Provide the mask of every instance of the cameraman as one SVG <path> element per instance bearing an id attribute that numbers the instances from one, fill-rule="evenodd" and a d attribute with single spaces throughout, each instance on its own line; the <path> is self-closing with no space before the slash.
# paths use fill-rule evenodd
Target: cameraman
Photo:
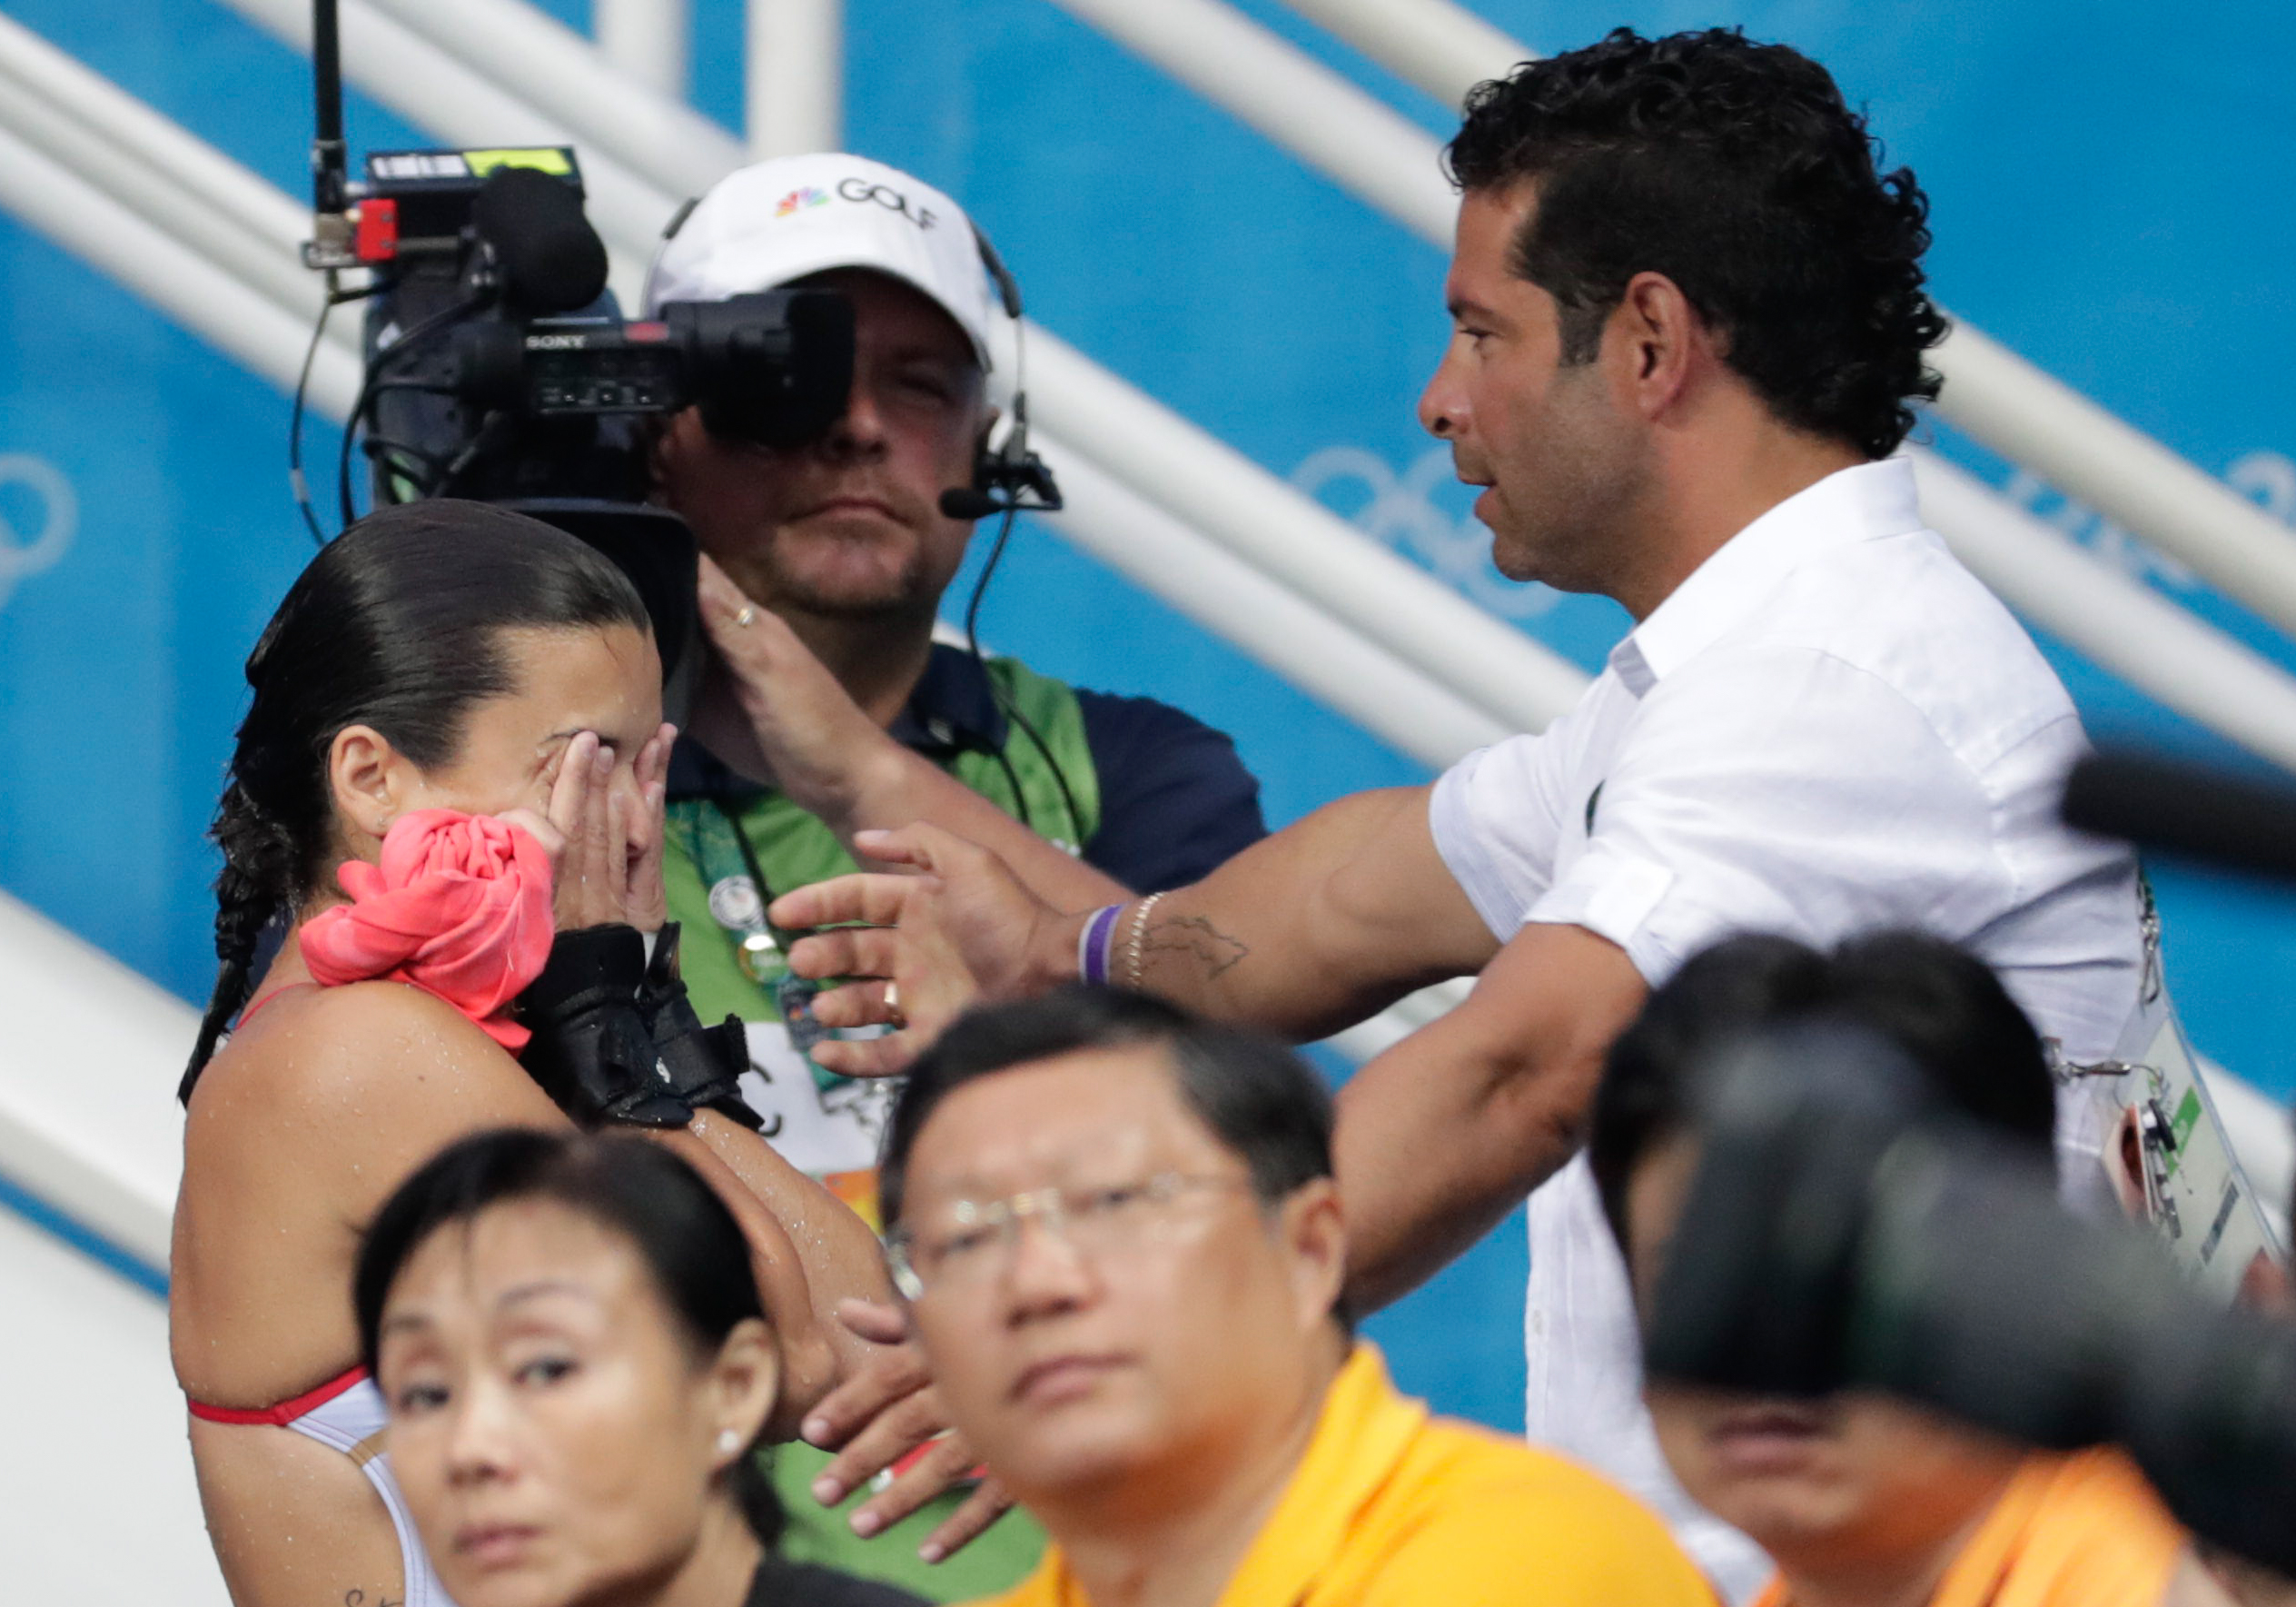
<path id="1" fill-rule="evenodd" d="M 786 451 L 712 436 L 693 409 L 667 422 L 651 454 L 658 497 L 691 524 L 703 553 L 699 609 L 713 649 L 669 776 L 668 883 L 670 914 L 685 927 L 685 978 L 704 1017 L 737 1014 L 750 1025 L 747 1094 L 782 1152 L 875 1220 L 874 1162 L 887 1087 L 822 1073 L 792 1042 L 788 1017 L 806 1034 L 802 993 L 785 987 L 780 937 L 761 918 L 774 896 L 856 868 L 846 848 L 856 829 L 929 821 L 993 848 L 1039 898 L 1082 908 L 1195 880 L 1264 834 L 1255 784 L 1225 737 L 1165 703 L 1074 689 L 1006 658 L 981 661 L 933 638 L 943 595 L 965 557 L 973 522 L 941 511 L 943 493 L 975 484 L 975 462 L 998 416 L 990 397 L 992 329 L 1010 320 L 992 301 L 991 257 L 955 201 L 910 175 L 855 155 L 813 154 L 762 162 L 722 179 L 673 229 L 648 277 L 648 312 L 668 301 L 709 301 L 798 283 L 841 292 L 856 312 L 856 372 L 845 413 L 810 445 Z M 807 1493 L 822 1463 L 798 1445 L 783 1452 L 778 1479 L 796 1523 L 818 1528 L 808 1553 L 935 1592 L 978 1593 L 1012 1584 L 1034 1553 L 1028 1525 L 1011 1522 L 955 1564 L 921 1572 L 914 1553 L 932 1524 L 921 1519 L 882 1543 L 858 1546 Z M 900 1507 L 886 1500 L 863 1509 L 864 1532 Z"/>
<path id="2" fill-rule="evenodd" d="M 1646 1391 L 1666 1458 L 1687 1490 L 1705 1506 L 1760 1543 L 1780 1567 L 1757 1607 L 1982 1607 L 1985 1603 L 2046 1603 L 2053 1607 L 2139 1607 L 2221 1600 L 2194 1559 L 2187 1536 L 2123 1453 L 2107 1447 L 2067 1454 L 2031 1452 L 1885 1396 L 1851 1392 L 1818 1399 L 1758 1396 L 1654 1382 Z M 2049 1156 L 2055 1120 L 2054 1079 L 2036 1032 L 1984 966 L 1941 940 L 1902 931 L 1857 937 L 1825 953 L 1780 937 L 1732 937 L 1688 959 L 1614 1044 L 1596 1103 L 1589 1156 L 1606 1215 L 1647 1305 L 1699 1157 L 1691 1121 L 1698 1078 L 1736 1039 L 1801 1021 L 1866 1028 L 1902 1052 L 1925 1096 L 2042 1157 Z"/>

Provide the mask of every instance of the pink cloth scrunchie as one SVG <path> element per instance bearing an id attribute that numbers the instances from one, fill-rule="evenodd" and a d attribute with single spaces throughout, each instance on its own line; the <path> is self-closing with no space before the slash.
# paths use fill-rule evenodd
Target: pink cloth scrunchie
<path id="1" fill-rule="evenodd" d="M 401 817 L 385 834 L 379 866 L 353 859 L 338 868 L 337 880 L 353 902 L 322 912 L 301 927 L 302 954 L 314 979 L 324 987 L 381 978 L 412 984 L 451 1004 L 511 1054 L 524 1047 L 530 1033 L 510 1018 L 509 1006 L 547 965 L 554 936 L 550 865 L 542 846 L 528 830 L 492 817 L 430 808 Z"/>

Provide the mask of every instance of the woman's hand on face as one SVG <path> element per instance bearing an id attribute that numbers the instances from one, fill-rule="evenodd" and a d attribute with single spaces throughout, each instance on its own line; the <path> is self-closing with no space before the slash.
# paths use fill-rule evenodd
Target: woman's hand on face
<path id="1" fill-rule="evenodd" d="M 678 729 L 666 722 L 644 746 L 628 771 L 615 770 L 611 783 L 623 851 L 623 920 L 643 932 L 658 932 L 668 919 L 663 870 L 667 772 Z"/>
<path id="2" fill-rule="evenodd" d="M 613 756 L 594 731 L 578 732 L 567 744 L 547 807 L 547 818 L 564 843 L 555 863 L 554 906 L 558 928 L 562 931 L 623 922 L 627 870 L 612 795 Z"/>
<path id="3" fill-rule="evenodd" d="M 597 733 L 583 731 L 569 741 L 544 813 L 523 807 L 507 810 L 500 818 L 530 832 L 552 864 L 555 920 L 559 931 L 609 924 L 628 924 L 646 933 L 658 931 L 668 919 L 663 875 L 666 779 L 677 728 L 664 723 L 646 743 L 628 769 L 619 769 Z"/>

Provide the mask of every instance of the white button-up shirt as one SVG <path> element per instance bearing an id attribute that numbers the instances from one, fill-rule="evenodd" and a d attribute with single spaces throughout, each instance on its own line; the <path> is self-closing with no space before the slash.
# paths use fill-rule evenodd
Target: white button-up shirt
<path id="1" fill-rule="evenodd" d="M 2105 1057 L 2136 1006 L 2142 952 L 2133 860 L 2123 848 L 2069 832 L 2055 817 L 2062 779 L 2085 743 L 2070 698 L 2020 625 L 1923 524 L 1909 465 L 1895 459 L 1838 471 L 1767 511 L 1717 551 L 1621 642 L 1576 709 L 1539 737 L 1520 736 L 1467 757 L 1438 781 L 1430 808 L 1434 838 L 1448 867 L 1501 942 L 1530 922 L 1577 924 L 1618 945 L 1654 987 L 1693 954 L 1734 930 L 1775 931 L 1821 947 L 1876 926 L 1916 927 L 1963 944 L 1994 967 L 2018 1003 L 2073 1061 Z M 1675 1518 L 1683 1539 L 1737 1596 L 1761 1577 L 1748 1543 L 1693 1508 L 1664 1468 L 1639 1399 L 1639 1368 L 1628 1283 L 1582 1156 L 1531 1196 L 1528 1432 L 1605 1470 Z M 2086 1106 L 2066 1105 L 2060 1146 L 2093 1155 L 2098 1137 Z"/>

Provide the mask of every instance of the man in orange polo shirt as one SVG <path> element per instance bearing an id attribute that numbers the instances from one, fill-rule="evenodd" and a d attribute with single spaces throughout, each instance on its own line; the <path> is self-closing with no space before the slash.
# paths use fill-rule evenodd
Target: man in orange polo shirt
<path id="1" fill-rule="evenodd" d="M 2032 1452 L 1891 1399 L 1856 1392 L 1818 1400 L 1756 1396 L 1652 1382 L 1645 1390 L 1667 1460 L 1691 1497 L 1765 1547 L 1780 1569 L 1755 1607 L 2201 1607 L 2226 1600 L 2194 1562 L 2189 1538 L 2126 1455 L 2105 1447 L 2066 1455 Z M 1606 1210 L 1645 1303 L 1670 1242 L 1699 1156 L 1691 1120 L 1697 1073 L 1734 1039 L 1801 1019 L 1842 1022 L 1874 1032 L 1899 1048 L 1938 1101 L 2047 1157 L 2054 1123 L 2054 1082 L 2034 1029 L 1985 966 L 1945 942 L 1909 932 L 1855 938 L 1826 954 L 1776 936 L 1732 937 L 1690 958 L 1613 1045 L 1597 1103 L 1589 1157 Z"/>
<path id="2" fill-rule="evenodd" d="M 1014 1607 L 1707 1607 L 1712 1595 L 1654 1515 L 1584 1468 L 1512 1439 L 1438 1419 L 1394 1390 L 1376 1349 L 1353 1338 L 1338 1309 L 1346 1238 L 1331 1164 L 1329 1098 L 1311 1070 L 1273 1041 L 1196 1021 L 1161 1000 L 1075 987 L 962 1018 L 913 1069 L 889 1124 L 880 1187 L 896 1276 L 949 1417 L 1054 1540 L 1036 1574 L 1001 1602 Z"/>

